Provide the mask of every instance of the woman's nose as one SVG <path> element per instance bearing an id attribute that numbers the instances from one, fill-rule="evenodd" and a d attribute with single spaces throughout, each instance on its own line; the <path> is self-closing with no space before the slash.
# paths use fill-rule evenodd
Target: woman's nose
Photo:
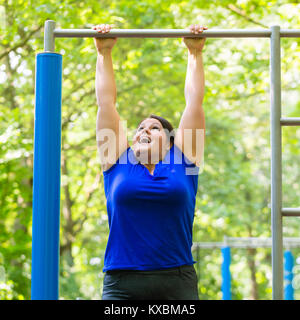
<path id="1" fill-rule="evenodd" d="M 149 128 L 143 128 L 142 133 L 142 134 L 145 133 L 149 134 L 150 136 L 151 132 Z"/>

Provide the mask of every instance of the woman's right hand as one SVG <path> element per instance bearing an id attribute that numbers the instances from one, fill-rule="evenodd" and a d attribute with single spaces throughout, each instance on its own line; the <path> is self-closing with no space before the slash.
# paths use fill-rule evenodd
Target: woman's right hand
<path id="1" fill-rule="evenodd" d="M 100 53 L 107 50 L 111 50 L 117 41 L 117 38 L 115 37 L 113 38 L 94 38 L 94 40 L 95 46 L 98 52 Z M 102 25 L 97 25 L 92 27 L 92 29 L 97 31 L 100 33 L 107 33 L 110 31 L 111 27 L 111 25 L 107 24 L 100 24 Z"/>

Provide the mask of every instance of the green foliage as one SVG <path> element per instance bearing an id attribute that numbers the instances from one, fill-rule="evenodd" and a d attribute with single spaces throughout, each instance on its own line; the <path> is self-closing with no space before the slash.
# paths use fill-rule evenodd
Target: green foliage
<path id="1" fill-rule="evenodd" d="M 180 1 L 176 2 L 153 0 L 88 1 L 20 0 L 0 0 L 0 236 L 0 299 L 30 299 L 32 190 L 34 119 L 35 54 L 43 51 L 43 27 L 46 19 L 56 20 L 57 28 L 90 28 L 93 24 L 110 23 L 116 28 L 186 28 L 192 23 L 200 23 L 211 28 L 260 28 L 278 24 L 283 28 L 299 29 L 299 3 L 294 1 L 257 0 L 229 1 Z M 269 237 L 271 233 L 270 206 L 269 75 L 269 41 L 265 39 L 207 39 L 204 52 L 206 87 L 204 103 L 206 131 L 204 169 L 200 176 L 195 215 L 194 241 L 222 241 L 224 235 L 234 237 Z M 103 259 L 108 235 L 108 226 L 102 177 L 96 147 L 95 127 L 97 108 L 94 88 L 96 56 L 93 39 L 56 39 L 56 52 L 63 54 L 62 155 L 60 291 L 60 299 L 101 299 Z M 127 121 L 128 130 L 133 130 L 141 119 L 152 113 L 164 116 L 177 128 L 185 106 L 184 89 L 187 60 L 187 51 L 181 39 L 119 39 L 113 51 L 113 58 L 117 89 L 117 107 L 122 119 Z M 250 259 L 254 260 L 258 299 L 271 299 L 271 267 L 270 250 L 260 249 L 251 255 L 241 248 L 234 252 L 232 262 L 232 299 L 252 299 Z M 299 39 L 282 39 L 282 95 L 284 116 L 299 117 L 300 112 L 299 93 Z M 283 207 L 300 207 L 299 163 L 300 131 L 296 128 L 284 128 L 283 133 Z M 221 299 L 221 258 L 219 250 L 201 250 L 196 267 L 199 279 L 199 294 L 201 299 Z M 284 221 L 284 236 L 298 236 L 299 220 L 290 218 Z M 294 249 L 296 258 L 300 251 Z M 300 296 L 299 287 L 295 298 Z"/>

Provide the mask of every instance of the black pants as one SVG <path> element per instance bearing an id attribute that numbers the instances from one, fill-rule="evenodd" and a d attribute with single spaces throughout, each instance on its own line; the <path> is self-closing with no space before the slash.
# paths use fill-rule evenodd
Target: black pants
<path id="1" fill-rule="evenodd" d="M 197 287 L 198 281 L 197 275 L 193 265 L 185 265 L 183 266 L 160 270 L 143 271 L 131 270 L 112 270 L 105 273 L 103 284 L 102 300 L 199 300 Z"/>

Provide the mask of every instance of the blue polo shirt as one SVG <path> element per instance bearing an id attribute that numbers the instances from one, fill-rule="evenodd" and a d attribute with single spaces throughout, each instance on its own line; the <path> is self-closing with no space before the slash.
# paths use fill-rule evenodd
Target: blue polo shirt
<path id="1" fill-rule="evenodd" d="M 189 161 L 174 143 L 163 160 L 156 164 L 154 172 L 152 176 L 147 168 L 137 160 L 131 146 L 122 154 L 114 165 L 103 173 L 109 228 L 109 235 L 104 258 L 104 265 L 103 272 L 116 269 L 145 270 L 156 270 L 175 267 L 183 265 L 191 265 L 195 263 L 191 254 L 193 224 L 198 181 L 199 167 Z"/>

